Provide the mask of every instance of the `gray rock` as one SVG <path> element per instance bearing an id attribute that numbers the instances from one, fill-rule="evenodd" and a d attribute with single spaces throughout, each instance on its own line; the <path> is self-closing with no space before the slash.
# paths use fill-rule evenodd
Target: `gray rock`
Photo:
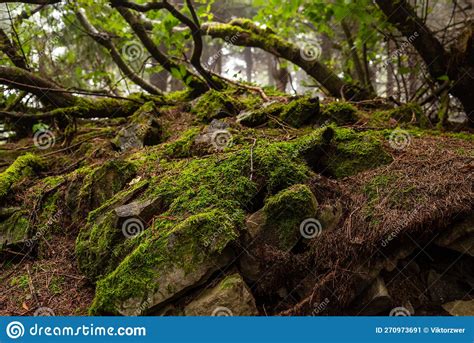
<path id="1" fill-rule="evenodd" d="M 163 139 L 163 130 L 156 117 L 157 113 L 152 102 L 150 102 L 145 104 L 132 116 L 130 124 L 120 130 L 113 142 L 121 151 L 125 151 L 133 149 L 139 149 L 145 146 L 155 145 L 161 143 Z"/>
<path id="2" fill-rule="evenodd" d="M 255 300 L 249 290 L 242 278 L 239 274 L 233 274 L 223 279 L 216 287 L 207 290 L 200 295 L 185 307 L 184 311 L 186 316 L 254 316 L 259 314 L 255 304 Z"/>
<path id="3" fill-rule="evenodd" d="M 177 266 L 170 267 L 166 270 L 157 271 L 152 283 L 158 285 L 164 285 L 157 289 L 154 293 L 148 295 L 144 301 L 142 297 L 130 298 L 120 304 L 118 311 L 121 315 L 130 316 L 146 314 L 152 308 L 157 307 L 166 302 L 173 299 L 192 288 L 197 287 L 205 283 L 213 273 L 229 264 L 233 260 L 233 255 L 228 252 L 226 252 L 216 258 L 209 258 L 195 266 L 191 271 L 187 271 L 181 267 Z"/>

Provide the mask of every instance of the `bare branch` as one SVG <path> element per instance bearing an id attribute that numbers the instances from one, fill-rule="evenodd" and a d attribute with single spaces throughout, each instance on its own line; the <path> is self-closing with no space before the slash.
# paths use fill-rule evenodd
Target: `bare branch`
<path id="1" fill-rule="evenodd" d="M 76 16 L 81 24 L 86 30 L 90 37 L 94 39 L 98 43 L 107 49 L 111 56 L 114 61 L 122 72 L 132 81 L 151 94 L 158 95 L 162 94 L 160 90 L 142 78 L 133 71 L 125 62 L 117 50 L 111 39 L 107 33 L 100 32 L 89 22 L 84 13 L 80 10 L 76 11 Z"/>

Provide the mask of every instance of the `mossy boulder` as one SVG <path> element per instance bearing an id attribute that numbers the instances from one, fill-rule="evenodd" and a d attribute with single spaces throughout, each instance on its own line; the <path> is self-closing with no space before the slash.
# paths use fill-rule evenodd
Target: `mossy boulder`
<path id="1" fill-rule="evenodd" d="M 153 102 L 147 102 L 135 112 L 131 118 L 130 123 L 125 127 L 121 129 L 113 141 L 115 146 L 122 151 L 126 151 L 132 149 L 138 149 L 147 146 L 155 145 L 161 143 L 164 137 L 164 131 L 157 119 L 158 111 L 157 111 Z"/>
<path id="2" fill-rule="evenodd" d="M 147 224 L 154 214 L 159 211 L 160 204 L 158 200 L 139 201 L 134 199 L 141 193 L 148 183 L 145 181 L 136 184 L 118 193 L 100 207 L 89 213 L 87 221 L 85 225 L 80 231 L 76 240 L 76 251 L 79 267 L 84 274 L 92 280 L 97 280 L 101 275 L 105 275 L 114 269 L 132 248 L 123 246 L 125 241 L 132 236 L 138 235 L 147 228 Z"/>
<path id="3" fill-rule="evenodd" d="M 40 171 L 43 165 L 41 158 L 33 154 L 28 153 L 17 158 L 5 171 L 0 174 L 0 200 L 6 197 L 14 184 L 26 178 L 33 176 L 36 172 Z"/>
<path id="4" fill-rule="evenodd" d="M 278 117 L 282 112 L 286 104 L 274 101 L 270 102 L 265 103 L 260 107 L 255 109 L 251 109 L 241 112 L 237 117 L 236 121 L 240 124 L 247 127 L 256 127 L 261 125 L 265 123 L 272 117 Z"/>
<path id="5" fill-rule="evenodd" d="M 318 211 L 318 204 L 314 195 L 307 185 L 299 184 L 288 188 L 267 199 L 263 208 L 250 216 L 246 221 L 247 235 L 244 240 L 247 254 L 240 259 L 240 263 L 241 271 L 245 277 L 251 280 L 256 280 L 260 277 L 263 270 L 256 253 L 262 245 L 267 245 L 283 251 L 288 252 L 293 249 L 301 238 L 300 225 L 304 220 L 315 218 Z"/>
<path id="6" fill-rule="evenodd" d="M 210 90 L 197 99 L 192 105 L 191 112 L 196 114 L 197 118 L 201 121 L 207 123 L 211 122 L 214 119 L 220 119 L 236 115 L 242 107 L 238 100 L 237 101 L 230 91 L 226 92 L 221 92 L 214 90 Z"/>
<path id="7" fill-rule="evenodd" d="M 72 207 L 75 209 L 73 217 L 85 217 L 88 212 L 99 207 L 110 199 L 115 194 L 122 190 L 128 182 L 132 179 L 136 172 L 137 166 L 133 163 L 119 159 L 108 161 L 96 168 L 86 167 L 78 172 L 78 177 L 75 189 L 71 189 L 71 194 L 76 200 L 76 205 Z M 75 185 L 70 185 L 70 189 L 72 187 Z"/>
<path id="8" fill-rule="evenodd" d="M 373 131 L 357 132 L 350 129 L 338 128 L 334 130 L 334 137 L 331 142 L 331 144 L 327 149 L 324 159 L 320 161 L 320 172 L 332 177 L 339 178 L 350 176 L 369 169 L 373 169 L 391 162 L 393 158 L 384 150 L 383 143 L 385 139 L 382 132 Z"/>
<path id="9" fill-rule="evenodd" d="M 372 112 L 368 117 L 368 121 L 370 125 L 376 126 L 387 127 L 393 127 L 399 125 L 403 125 L 410 124 L 417 125 L 421 127 L 429 127 L 429 120 L 423 112 L 422 108 L 417 104 L 412 103 L 408 103 L 392 109 L 382 110 Z"/>
<path id="10" fill-rule="evenodd" d="M 298 128 L 306 124 L 308 124 L 317 120 L 320 114 L 320 109 L 319 98 L 303 97 L 292 101 L 287 105 L 283 109 L 279 117 L 283 121 L 294 127 Z"/>
<path id="11" fill-rule="evenodd" d="M 247 286 L 240 275 L 237 273 L 227 276 L 214 287 L 205 291 L 201 294 L 184 308 L 184 312 L 186 316 L 254 316 L 259 314 L 255 304 L 255 300 Z"/>
<path id="12" fill-rule="evenodd" d="M 350 103 L 342 102 L 334 102 L 327 104 L 322 107 L 321 115 L 323 119 L 335 123 L 339 125 L 343 125 L 356 122 L 358 118 L 357 115 L 357 108 Z"/>
<path id="13" fill-rule="evenodd" d="M 150 224 L 142 234 L 124 241 L 113 238 L 116 233 L 110 208 L 103 211 L 99 209 L 89 214 L 89 223 L 79 235 L 90 251 L 112 250 L 112 254 L 105 253 L 101 261 L 113 261 L 101 270 L 92 271 L 96 275 L 101 275 L 97 283 L 97 294 L 90 312 L 95 313 L 133 314 L 149 313 L 179 294 L 200 284 L 219 266 L 224 266 L 228 261 L 227 247 L 237 239 L 243 225 L 245 210 L 253 205 L 254 199 L 262 192 L 271 195 L 308 179 L 311 170 L 294 154 L 295 148 L 292 143 L 272 143 L 264 141 L 251 149 L 241 148 L 235 151 L 224 152 L 224 157 L 215 155 L 189 160 L 160 160 L 160 174 L 150 179 L 148 189 L 135 200 L 160 199 L 163 209 L 155 212 Z M 79 239 L 76 248 L 78 255 L 83 255 L 86 247 Z M 94 259 L 79 260 L 81 269 L 88 268 L 87 262 Z M 115 269 L 115 261 L 120 262 Z"/>
<path id="14" fill-rule="evenodd" d="M 95 298 L 91 308 L 91 314 L 108 313 L 112 314 L 137 315 L 146 313 L 151 309 L 157 307 L 181 293 L 206 281 L 212 273 L 226 266 L 232 259 L 232 253 L 225 251 L 228 246 L 238 235 L 235 223 L 220 210 L 212 210 L 191 216 L 174 227 L 158 235 L 156 239 L 151 238 L 143 242 L 129 255 L 122 262 L 115 270 L 106 277 L 98 282 Z M 208 244 L 207 239 L 217 228 L 221 229 L 212 244 Z"/>
<path id="15" fill-rule="evenodd" d="M 29 228 L 28 211 L 18 211 L 9 216 L 7 219 L 0 223 L 0 257 L 4 258 L 5 256 L 17 253 L 20 254 L 25 253 L 29 246 L 28 236 L 29 234 Z M 5 251 L 8 250 L 8 253 Z"/>

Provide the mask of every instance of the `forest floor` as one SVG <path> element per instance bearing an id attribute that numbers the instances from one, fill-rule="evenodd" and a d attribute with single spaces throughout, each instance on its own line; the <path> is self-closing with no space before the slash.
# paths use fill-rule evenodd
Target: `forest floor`
<path id="1" fill-rule="evenodd" d="M 247 114 L 235 100 L 224 100 L 225 111 L 199 102 L 158 105 L 135 117 L 134 125 L 124 119 L 79 121 L 73 140 L 58 135 L 46 150 L 30 137 L 0 147 L 1 178 L 11 178 L 14 161 L 31 152 L 43 159 L 26 167 L 8 184 L 6 194 L 1 196 L 3 225 L 16 228 L 25 220 L 24 235 L 12 243 L 13 234 L 4 229 L 0 264 L 0 315 L 33 315 L 50 311 L 55 315 L 118 314 L 204 314 L 195 308 L 212 308 L 221 303 L 235 315 L 338 315 L 387 314 L 397 307 L 416 315 L 446 315 L 456 313 L 455 308 L 472 306 L 474 295 L 473 245 L 474 145 L 471 132 L 445 133 L 422 125 L 417 111 L 410 109 L 407 115 L 385 107 L 381 109 L 354 104 L 302 103 L 279 96 L 265 108 L 262 121 L 259 101 L 245 106 L 257 109 Z M 123 238 L 124 221 L 138 218 L 138 233 Z M 231 280 L 235 293 L 221 288 Z"/>

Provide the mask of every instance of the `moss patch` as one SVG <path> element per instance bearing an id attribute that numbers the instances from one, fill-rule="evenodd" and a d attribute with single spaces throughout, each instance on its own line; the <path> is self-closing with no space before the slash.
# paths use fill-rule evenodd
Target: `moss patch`
<path id="1" fill-rule="evenodd" d="M 290 187 L 267 199 L 264 209 L 267 221 L 265 230 L 271 234 L 265 234 L 265 243 L 272 244 L 283 250 L 290 250 L 296 243 L 300 237 L 299 228 L 302 221 L 315 216 L 317 209 L 317 201 L 308 186 L 300 184 Z M 273 239 L 269 238 L 273 235 Z"/>
<path id="2" fill-rule="evenodd" d="M 382 165 L 389 164 L 392 160 L 391 156 L 383 149 L 383 143 L 384 137 L 382 132 L 364 131 L 366 132 L 356 132 L 350 129 L 338 128 L 335 131 L 332 147 L 324 163 L 327 168 L 326 173 L 337 178 L 340 178 L 356 174 L 362 171 L 375 168 Z"/>
<path id="3" fill-rule="evenodd" d="M 196 114 L 198 119 L 204 122 L 210 122 L 214 119 L 218 119 L 228 117 L 237 114 L 239 110 L 243 107 L 238 101 L 227 92 L 221 92 L 213 90 L 209 90 L 197 100 L 191 111 Z"/>
<path id="4" fill-rule="evenodd" d="M 344 102 L 333 102 L 323 106 L 321 112 L 323 118 L 341 125 L 349 123 L 353 123 L 357 121 L 357 109 L 352 105 L 348 103 Z"/>
<path id="5" fill-rule="evenodd" d="M 17 158 L 13 164 L 0 174 L 0 199 L 4 198 L 8 193 L 11 187 L 16 183 L 25 178 L 33 175 L 37 171 L 41 169 L 42 163 L 41 158 L 33 154 L 28 153 Z"/>

